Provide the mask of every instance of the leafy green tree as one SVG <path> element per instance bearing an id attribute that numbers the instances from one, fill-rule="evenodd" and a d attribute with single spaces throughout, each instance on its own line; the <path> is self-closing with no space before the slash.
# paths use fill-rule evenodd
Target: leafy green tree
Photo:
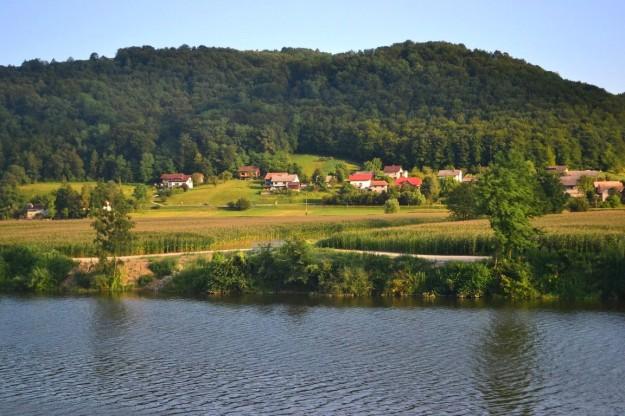
<path id="1" fill-rule="evenodd" d="M 371 160 L 365 162 L 363 166 L 365 171 L 380 172 L 381 172 L 383 168 L 383 164 L 381 159 L 376 157 Z"/>
<path id="2" fill-rule="evenodd" d="M 538 185 L 537 194 L 541 204 L 541 213 L 559 213 L 563 211 L 568 200 L 568 196 L 565 192 L 564 186 L 562 185 L 558 176 L 550 172 L 541 169 L 538 173 Z"/>
<path id="3" fill-rule="evenodd" d="M 139 184 L 134 188 L 133 193 L 133 197 L 134 203 L 136 208 L 141 209 L 145 208 L 149 204 L 151 199 L 150 190 L 147 186 L 143 184 Z"/>
<path id="4" fill-rule="evenodd" d="M 519 152 L 514 151 L 507 153 L 500 153 L 495 156 L 495 161 L 477 182 L 477 194 L 481 212 L 487 216 L 496 238 L 498 255 L 509 258 L 536 246 L 537 238 L 537 232 L 530 223 L 530 218 L 537 214 L 538 200 L 535 193 L 537 186 L 536 173 L 532 163 L 525 160 Z"/>
<path id="5" fill-rule="evenodd" d="M 393 199 L 388 199 L 385 203 L 384 208 L 384 212 L 387 214 L 391 214 L 398 213 L 400 209 L 399 201 L 397 199 L 391 198 Z"/>
<path id="6" fill-rule="evenodd" d="M 440 183 L 438 179 L 435 175 L 430 174 L 425 177 L 422 182 L 421 189 L 422 194 L 431 202 L 435 202 L 438 200 L 440 193 Z"/>
<path id="7" fill-rule="evenodd" d="M 25 198 L 18 189 L 15 183 L 12 182 L 0 181 L 0 219 L 7 219 L 15 217 L 21 210 L 24 206 L 25 202 Z"/>
<path id="8" fill-rule="evenodd" d="M 65 184 L 56 191 L 55 204 L 56 218 L 61 219 L 71 219 L 82 218 L 85 214 L 82 208 L 82 202 L 81 195 L 68 184 Z"/>
<path id="9" fill-rule="evenodd" d="M 450 211 L 453 218 L 459 220 L 467 220 L 476 218 L 480 216 L 480 210 L 476 186 L 472 183 L 461 183 L 450 192 L 445 200 L 445 204 Z"/>

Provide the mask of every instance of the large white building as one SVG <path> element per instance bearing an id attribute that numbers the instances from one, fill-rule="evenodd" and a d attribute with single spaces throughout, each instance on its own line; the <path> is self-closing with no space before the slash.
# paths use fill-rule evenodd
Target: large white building
<path id="1" fill-rule="evenodd" d="M 170 189 L 180 187 L 185 187 L 188 189 L 193 189 L 193 181 L 191 176 L 181 173 L 171 173 L 167 174 L 161 174 L 161 182 L 162 186 Z"/>

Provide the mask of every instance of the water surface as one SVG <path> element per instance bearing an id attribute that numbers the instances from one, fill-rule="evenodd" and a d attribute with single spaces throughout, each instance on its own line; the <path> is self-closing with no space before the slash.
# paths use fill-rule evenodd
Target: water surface
<path id="1" fill-rule="evenodd" d="M 572 415 L 625 415 L 625 312 L 618 308 L 574 308 L 540 305 L 503 306 L 469 302 L 427 302 L 415 300 L 343 300 L 267 297 L 207 300 L 124 297 L 0 297 L 0 415 L 145 414 L 333 414 Z"/>

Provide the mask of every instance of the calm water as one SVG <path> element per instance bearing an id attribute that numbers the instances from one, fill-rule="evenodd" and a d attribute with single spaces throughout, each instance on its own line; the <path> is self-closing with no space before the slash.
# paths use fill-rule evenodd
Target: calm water
<path id="1" fill-rule="evenodd" d="M 343 301 L 267 298 L 205 300 L 155 299 L 135 297 L 35 298 L 0 297 L 0 415 L 143 414 L 147 415 L 185 413 L 208 414 L 466 414 L 625 415 L 625 312 L 621 309 L 568 309 L 549 306 L 522 307 L 406 301 Z"/>

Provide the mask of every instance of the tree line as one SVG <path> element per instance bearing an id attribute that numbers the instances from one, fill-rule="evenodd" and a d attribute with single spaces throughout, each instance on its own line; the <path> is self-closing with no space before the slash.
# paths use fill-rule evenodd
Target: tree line
<path id="1" fill-rule="evenodd" d="M 60 62 L 27 61 L 18 67 L 0 67 L 0 171 L 22 168 L 30 181 L 99 179 L 144 182 L 154 181 L 162 172 L 179 171 L 217 175 L 278 152 L 308 152 L 363 161 L 376 157 L 412 168 L 457 166 L 472 169 L 491 164 L 496 153 L 514 148 L 538 166 L 558 163 L 580 168 L 621 169 L 625 160 L 625 98 L 586 84 L 567 81 L 552 73 L 500 52 L 491 53 L 442 42 L 406 43 L 357 52 L 330 54 L 310 50 L 285 48 L 280 51 L 242 52 L 231 49 L 183 46 L 158 50 L 148 46 L 120 49 L 112 59 L 93 54 L 89 59 Z"/>

